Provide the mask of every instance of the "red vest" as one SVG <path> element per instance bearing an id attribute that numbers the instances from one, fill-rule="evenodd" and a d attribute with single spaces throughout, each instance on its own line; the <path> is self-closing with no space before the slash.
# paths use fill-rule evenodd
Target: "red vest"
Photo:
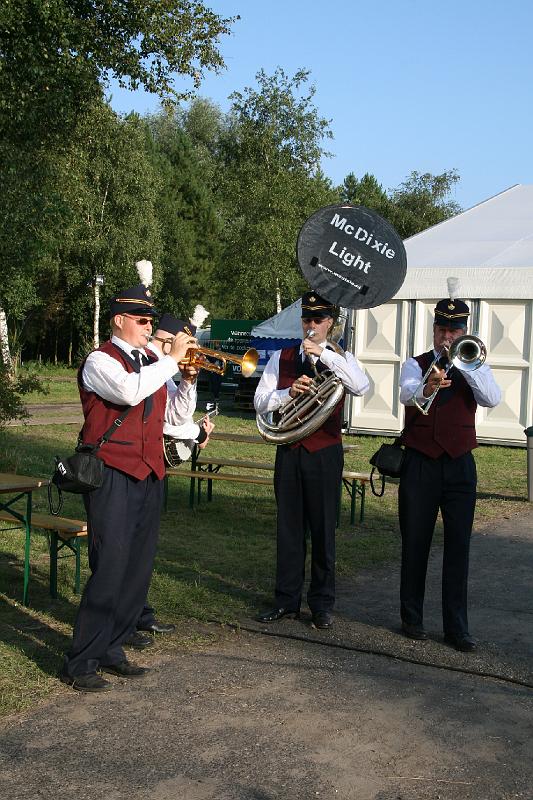
<path id="1" fill-rule="evenodd" d="M 167 395 L 166 385 L 162 385 L 153 395 L 153 403 L 151 411 L 147 418 L 143 419 L 145 402 L 132 407 L 122 424 L 113 434 L 110 441 L 102 445 L 97 454 L 107 465 L 138 479 L 144 479 L 153 471 L 160 480 L 165 476 L 165 466 L 163 454 L 162 433 Z M 78 374 L 78 383 L 85 421 L 81 434 L 83 442 L 87 444 L 96 444 L 100 438 L 123 412 L 126 408 L 105 400 L 93 392 L 84 389 L 82 383 L 83 361 Z M 135 371 L 123 351 L 109 341 L 99 347 L 99 352 L 103 352 L 120 362 L 128 374 Z"/>
<path id="2" fill-rule="evenodd" d="M 329 417 L 316 432 L 292 444 L 291 447 L 303 446 L 309 452 L 314 452 L 329 446 L 342 443 L 341 431 L 344 400 L 343 396 Z M 295 347 L 282 349 L 280 355 L 279 368 L 278 389 L 289 388 L 296 378 L 304 374 L 304 368 L 299 350 L 300 346 L 296 345 Z M 317 369 L 322 372 L 324 367 L 317 361 Z"/>
<path id="3" fill-rule="evenodd" d="M 405 413 L 405 426 L 407 430 L 402 437 L 402 443 L 432 458 L 437 458 L 446 452 L 451 458 L 456 458 L 477 447 L 475 424 L 475 415 L 477 407 L 472 391 L 459 370 L 452 368 L 452 383 L 450 387 L 439 391 L 426 417 L 413 406 L 407 406 Z M 432 351 L 415 358 L 424 374 L 433 360 L 434 356 Z"/>

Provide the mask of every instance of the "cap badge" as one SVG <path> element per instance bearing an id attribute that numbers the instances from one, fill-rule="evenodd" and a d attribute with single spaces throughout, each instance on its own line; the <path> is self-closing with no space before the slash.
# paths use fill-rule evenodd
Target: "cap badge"
<path id="1" fill-rule="evenodd" d="M 454 310 L 455 309 L 455 305 L 453 303 L 449 303 L 448 305 L 448 309 L 450 310 Z"/>
<path id="2" fill-rule="evenodd" d="M 311 302 L 315 302 L 316 300 L 316 298 L 315 297 L 311 295 L 309 298 L 310 303 Z"/>

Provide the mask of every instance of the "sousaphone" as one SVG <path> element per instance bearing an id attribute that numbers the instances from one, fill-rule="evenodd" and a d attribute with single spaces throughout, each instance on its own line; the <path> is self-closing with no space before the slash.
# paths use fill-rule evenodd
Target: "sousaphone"
<path id="1" fill-rule="evenodd" d="M 338 343 L 344 332 L 348 309 L 369 309 L 386 303 L 398 292 L 405 278 L 407 265 L 405 249 L 401 238 L 389 222 L 367 207 L 350 205 L 331 205 L 319 209 L 306 220 L 299 233 L 297 241 L 297 255 L 299 266 L 312 289 L 339 308 L 339 312 L 328 341 L 337 352 L 343 353 Z M 340 379 L 330 369 L 320 373 L 316 371 L 309 391 L 293 399 L 276 411 L 256 415 L 258 431 L 266 441 L 276 444 L 293 443 L 310 435 L 317 430 L 330 415 L 344 396 L 344 388 Z"/>

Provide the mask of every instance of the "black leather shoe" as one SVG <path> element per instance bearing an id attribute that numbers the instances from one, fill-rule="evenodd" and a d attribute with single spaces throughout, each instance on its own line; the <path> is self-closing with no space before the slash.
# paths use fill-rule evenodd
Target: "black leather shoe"
<path id="1" fill-rule="evenodd" d="M 333 627 L 333 619 L 330 613 L 327 611 L 321 610 L 323 611 L 317 611 L 312 613 L 312 622 L 314 626 L 318 629 L 327 629 Z"/>
<path id="2" fill-rule="evenodd" d="M 277 621 L 285 617 L 295 619 L 299 619 L 299 610 L 280 608 L 273 608 L 257 616 L 256 620 L 263 623 L 267 623 Z"/>
<path id="3" fill-rule="evenodd" d="M 126 646 L 134 648 L 140 650 L 142 650 L 148 647 L 153 646 L 154 642 L 152 637 L 144 634 L 138 631 L 134 631 L 129 635 L 123 643 Z"/>
<path id="4" fill-rule="evenodd" d="M 155 620 L 151 623 L 145 624 L 137 624 L 137 631 L 146 631 L 152 633 L 160 633 L 162 634 L 175 632 L 175 624 L 166 624 Z"/>
<path id="5" fill-rule="evenodd" d="M 461 652 L 472 652 L 477 650 L 477 645 L 473 638 L 467 633 L 463 634 L 445 634 L 444 638 L 444 642 Z"/>
<path id="6" fill-rule="evenodd" d="M 402 622 L 402 633 L 407 637 L 414 640 L 427 640 L 428 636 L 422 625 L 416 625 Z"/>
<path id="7" fill-rule="evenodd" d="M 95 692 L 106 691 L 112 689 L 112 684 L 95 673 L 89 673 L 76 676 L 70 676 L 62 670 L 59 674 L 60 680 L 74 689 L 83 692 Z"/>
<path id="8" fill-rule="evenodd" d="M 145 676 L 149 672 L 149 668 L 140 667 L 126 660 L 125 661 L 112 665 L 101 665 L 101 670 L 104 672 L 122 677 L 130 678 L 141 677 Z"/>

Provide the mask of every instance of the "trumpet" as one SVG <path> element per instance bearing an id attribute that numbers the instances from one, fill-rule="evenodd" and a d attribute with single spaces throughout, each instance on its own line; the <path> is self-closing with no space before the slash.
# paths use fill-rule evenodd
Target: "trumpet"
<path id="1" fill-rule="evenodd" d="M 182 363 L 194 366 L 221 375 L 225 373 L 227 362 L 239 364 L 241 368 L 241 374 L 246 378 L 250 377 L 255 371 L 259 359 L 259 355 L 256 349 L 252 348 L 248 349 L 242 356 L 235 355 L 215 350 L 205 347 L 188 349 L 185 360 Z M 212 362 L 208 359 L 216 359 Z"/>
<path id="2" fill-rule="evenodd" d="M 467 334 L 457 338 L 449 347 L 445 345 L 435 357 L 422 378 L 413 396 L 413 403 L 422 414 L 427 415 L 432 404 L 439 390 L 440 386 L 430 396 L 423 407 L 416 396 L 421 388 L 426 382 L 431 372 L 439 370 L 438 363 L 442 357 L 447 357 L 448 363 L 445 368 L 446 376 L 453 366 L 462 371 L 473 371 L 477 369 L 485 362 L 487 354 L 486 345 L 476 336 Z"/>
<path id="3" fill-rule="evenodd" d="M 235 355 L 215 350 L 205 347 L 200 347 L 189 349 L 180 364 L 193 366 L 197 368 L 223 375 L 225 372 L 228 361 L 241 365 L 241 373 L 245 378 L 253 376 L 259 360 L 259 355 L 256 349 L 252 348 L 248 349 L 242 356 Z M 171 345 L 173 341 L 174 337 L 170 337 L 164 338 L 153 335 L 146 335 L 148 341 L 156 340 L 164 344 Z M 211 362 L 209 359 L 215 359 Z"/>

